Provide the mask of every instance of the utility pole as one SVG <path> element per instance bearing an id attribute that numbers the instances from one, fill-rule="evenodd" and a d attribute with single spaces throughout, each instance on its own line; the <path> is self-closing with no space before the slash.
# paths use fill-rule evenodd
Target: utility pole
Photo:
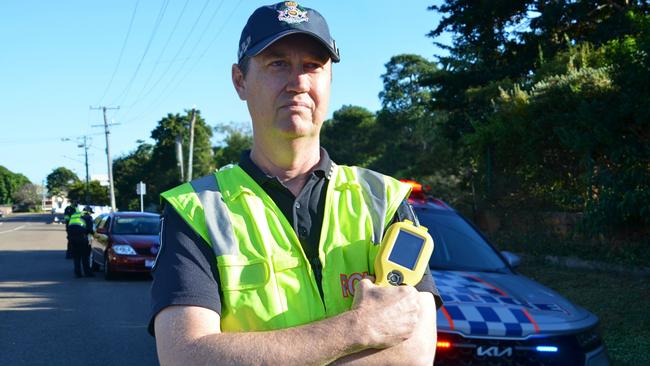
<path id="1" fill-rule="evenodd" d="M 107 107 L 105 106 L 93 107 L 91 105 L 90 110 L 102 110 L 103 112 L 104 123 L 103 126 L 105 130 L 106 144 L 106 149 L 108 170 L 109 186 L 110 200 L 112 211 L 115 212 L 116 210 L 116 205 L 115 198 L 113 177 L 112 166 L 112 162 L 110 154 L 109 133 L 110 135 L 109 126 L 117 125 L 119 124 L 108 124 L 107 114 L 107 110 L 117 110 L 121 107 Z M 101 125 L 95 125 L 92 127 L 101 127 Z"/>
<path id="2" fill-rule="evenodd" d="M 192 180 L 193 160 L 193 156 L 194 134 L 194 129 L 196 117 L 195 107 L 193 107 L 190 125 L 190 137 L 189 144 L 188 161 L 188 165 L 187 172 L 188 170 L 187 178 L 187 182 L 190 182 Z"/>
<path id="3" fill-rule="evenodd" d="M 184 171 L 183 162 L 182 141 L 182 137 L 180 134 L 176 136 L 175 142 L 176 152 L 177 164 L 179 168 L 180 174 L 180 182 L 184 182 Z"/>
<path id="4" fill-rule="evenodd" d="M 86 204 L 90 204 L 89 191 L 89 171 L 88 156 L 89 142 L 90 138 L 85 135 L 80 137 L 76 137 L 77 141 L 81 141 L 83 138 L 83 143 L 79 142 L 76 146 L 80 148 L 84 148 L 85 163 L 85 171 L 86 175 L 85 180 L 85 193 L 84 198 Z M 72 139 L 68 138 L 62 138 L 61 141 L 72 141 Z"/>
<path id="5" fill-rule="evenodd" d="M 88 138 L 87 136 L 83 136 L 83 144 L 79 144 L 78 147 L 83 147 L 84 149 L 85 161 L 85 171 L 86 175 L 85 186 L 85 201 L 86 205 L 90 204 L 89 191 L 89 175 L 88 154 L 88 147 L 89 149 L 88 140 L 87 142 Z"/>
<path id="6" fill-rule="evenodd" d="M 42 181 L 42 202 L 41 211 L 44 211 L 46 200 L 46 181 L 44 178 Z"/>

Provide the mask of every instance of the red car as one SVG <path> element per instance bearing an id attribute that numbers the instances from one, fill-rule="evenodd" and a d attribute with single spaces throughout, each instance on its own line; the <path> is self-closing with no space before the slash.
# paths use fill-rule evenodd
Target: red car
<path id="1" fill-rule="evenodd" d="M 94 270 L 104 269 L 105 278 L 109 280 L 114 278 L 116 273 L 149 273 L 153 266 L 156 255 L 160 247 L 159 235 L 160 227 L 160 214 L 141 212 L 116 212 L 98 216 L 95 220 L 95 233 L 91 245 L 90 261 Z"/>

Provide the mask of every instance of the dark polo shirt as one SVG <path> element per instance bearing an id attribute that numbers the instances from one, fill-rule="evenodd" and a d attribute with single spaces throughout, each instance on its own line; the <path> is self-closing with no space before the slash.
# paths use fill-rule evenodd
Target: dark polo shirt
<path id="1" fill-rule="evenodd" d="M 221 305 L 218 272 L 212 249 L 180 216 L 171 206 L 165 205 L 161 230 L 161 249 L 154 268 L 151 292 L 151 315 L 148 329 L 152 335 L 155 316 L 166 307 L 173 305 L 186 305 L 204 307 L 221 314 Z M 271 197 L 296 232 L 305 253 L 317 278 L 317 282 L 322 297 L 321 278 L 321 266 L 318 256 L 318 248 L 324 212 L 325 197 L 332 170 L 333 163 L 325 150 L 321 148 L 321 160 L 311 173 L 304 187 L 297 197 L 275 177 L 268 176 L 250 160 L 250 151 L 245 151 L 240 158 L 239 166 Z M 429 270 L 416 287 L 419 291 L 430 292 L 434 295 L 438 308 L 442 303 Z M 402 220 L 412 213 L 405 201 L 393 220 Z"/>

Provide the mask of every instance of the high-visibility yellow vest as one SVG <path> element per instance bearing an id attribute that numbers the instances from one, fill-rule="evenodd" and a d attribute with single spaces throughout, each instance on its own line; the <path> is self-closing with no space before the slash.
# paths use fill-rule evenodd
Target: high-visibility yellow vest
<path id="1" fill-rule="evenodd" d="M 367 275 L 374 275 L 373 263 L 385 229 L 410 190 L 409 186 L 394 179 L 366 169 L 345 166 L 333 165 L 327 191 L 318 253 L 322 268 L 322 298 L 319 291 L 315 276 L 294 230 L 279 208 L 260 186 L 236 164 L 219 169 L 216 173 L 179 186 L 161 195 L 200 236 L 212 247 L 219 274 L 222 308 L 221 331 L 258 331 L 280 329 L 308 323 L 339 314 L 351 308 L 355 284 Z"/>
<path id="2" fill-rule="evenodd" d="M 76 212 L 70 216 L 70 221 L 69 219 L 68 225 L 78 225 L 83 227 L 86 228 L 86 221 L 82 218 L 83 214 L 83 212 L 78 212 L 79 211 Z"/>

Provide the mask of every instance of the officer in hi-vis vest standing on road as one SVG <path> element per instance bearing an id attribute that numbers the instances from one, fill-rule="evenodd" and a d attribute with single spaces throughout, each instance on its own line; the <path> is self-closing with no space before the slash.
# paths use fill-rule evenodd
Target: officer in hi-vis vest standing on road
<path id="1" fill-rule="evenodd" d="M 436 308 L 442 305 L 428 268 L 418 285 L 380 287 L 373 283 L 375 257 L 386 228 L 394 221 L 417 221 L 406 200 L 411 187 L 374 171 L 334 163 L 320 146 L 319 133 L 327 113 L 332 77 L 332 64 L 340 61 L 339 51 L 324 18 L 316 11 L 290 1 L 258 8 L 250 17 L 241 34 L 237 63 L 232 66 L 232 80 L 239 98 L 247 103 L 253 126 L 253 148 L 242 155 L 238 164 L 223 167 L 214 173 L 161 194 L 165 206 L 161 237 L 162 247 L 153 270 L 151 331 L 155 335 L 159 360 L 162 365 L 245 364 L 297 365 L 314 364 L 383 364 L 432 365 L 436 342 Z"/>
<path id="2" fill-rule="evenodd" d="M 83 277 L 81 269 L 83 268 L 83 274 L 87 277 L 95 277 L 89 262 L 90 248 L 88 235 L 94 234 L 91 214 L 94 211 L 87 205 L 82 212 L 77 211 L 71 215 L 66 228 L 68 241 L 70 246 L 74 263 L 74 272 L 76 277 Z"/>
<path id="3" fill-rule="evenodd" d="M 73 201 L 64 210 L 64 222 L 66 226 L 66 232 L 68 227 L 71 216 L 77 211 L 77 203 Z M 71 245 L 69 239 L 67 241 L 66 253 L 65 258 L 68 259 L 72 259 L 72 252 Z"/>

